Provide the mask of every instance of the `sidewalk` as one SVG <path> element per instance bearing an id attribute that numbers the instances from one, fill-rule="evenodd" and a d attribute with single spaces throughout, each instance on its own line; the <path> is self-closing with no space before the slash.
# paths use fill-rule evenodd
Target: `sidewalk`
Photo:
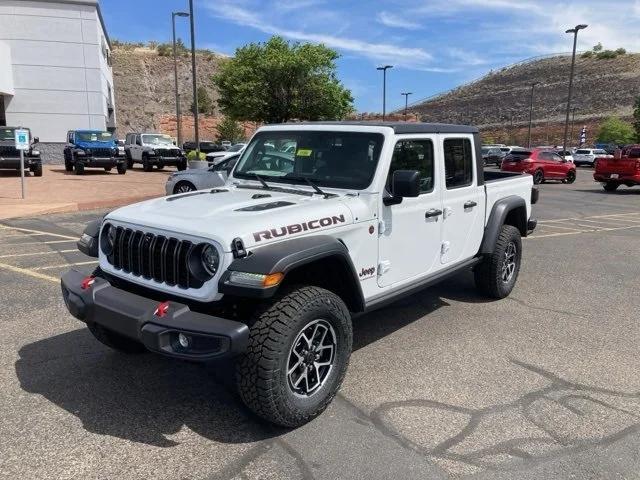
<path id="1" fill-rule="evenodd" d="M 20 178 L 16 171 L 0 170 L 0 219 L 34 216 L 49 213 L 69 212 L 101 208 L 116 207 L 164 195 L 164 187 L 167 177 L 175 170 L 170 167 L 163 171 L 144 172 L 139 167 L 127 171 L 126 175 L 118 175 L 115 169 L 108 173 L 97 169 L 86 169 L 84 175 L 77 176 L 72 172 L 66 172 L 61 165 L 45 165 L 42 177 L 35 178 L 29 174 L 25 174 L 25 200 L 21 199 Z"/>

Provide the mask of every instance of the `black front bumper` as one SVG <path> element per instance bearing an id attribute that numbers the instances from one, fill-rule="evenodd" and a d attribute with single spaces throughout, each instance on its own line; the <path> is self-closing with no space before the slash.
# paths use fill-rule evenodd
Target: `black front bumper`
<path id="1" fill-rule="evenodd" d="M 154 165 L 158 164 L 162 164 L 168 166 L 176 166 L 181 163 L 186 161 L 186 158 L 181 156 L 166 157 L 157 155 L 159 156 L 149 156 L 148 158 L 150 163 L 154 164 Z"/>
<path id="2" fill-rule="evenodd" d="M 20 169 L 20 157 L 0 157 L 0 169 Z M 27 169 L 34 167 L 41 164 L 41 159 L 38 157 L 29 157 L 25 155 L 24 160 L 24 168 Z"/>
<path id="3" fill-rule="evenodd" d="M 86 323 L 94 322 L 110 330 L 140 342 L 151 351 L 178 358 L 203 361 L 241 354 L 245 351 L 249 336 L 249 328 L 243 323 L 191 311 L 187 305 L 174 302 L 164 302 L 169 306 L 164 313 L 159 313 L 160 307 L 159 302 L 114 287 L 105 279 L 96 277 L 91 285 L 84 288 L 82 284 L 87 275 L 71 269 L 61 277 L 62 296 L 68 309 L 73 316 Z M 189 347 L 182 347 L 178 341 L 180 332 L 190 340 Z"/>
<path id="4" fill-rule="evenodd" d="M 79 161 L 83 163 L 85 167 L 92 168 L 90 167 L 105 168 L 111 168 L 115 167 L 119 164 L 123 164 L 125 160 L 124 157 L 101 157 L 86 156 L 82 157 L 76 157 L 76 161 Z"/>

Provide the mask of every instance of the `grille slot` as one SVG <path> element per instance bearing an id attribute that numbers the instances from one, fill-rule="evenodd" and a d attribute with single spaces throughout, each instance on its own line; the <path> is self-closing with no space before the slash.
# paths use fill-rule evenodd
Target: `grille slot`
<path id="1" fill-rule="evenodd" d="M 149 279 L 172 286 L 177 286 L 181 288 L 200 288 L 204 283 L 193 275 L 189 267 L 189 257 L 195 246 L 192 242 L 153 234 L 127 228 L 111 226 L 116 232 L 113 251 L 107 258 L 108 262 L 115 268 L 124 272 Z"/>
<path id="2" fill-rule="evenodd" d="M 91 156 L 96 157 L 112 157 L 114 156 L 113 151 L 112 149 L 106 148 L 91 148 Z"/>

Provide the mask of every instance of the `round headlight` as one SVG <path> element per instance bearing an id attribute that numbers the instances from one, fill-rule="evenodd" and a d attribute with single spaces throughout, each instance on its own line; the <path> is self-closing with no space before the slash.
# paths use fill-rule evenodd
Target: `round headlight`
<path id="1" fill-rule="evenodd" d="M 202 251 L 201 257 L 202 263 L 206 271 L 211 275 L 215 275 L 219 267 L 220 259 L 219 254 L 217 250 L 214 246 L 210 245 L 206 245 Z"/>
<path id="2" fill-rule="evenodd" d="M 102 231 L 100 238 L 100 245 L 102 250 L 105 255 L 110 255 L 113 251 L 115 243 L 116 237 L 116 227 L 114 227 L 108 223 L 103 226 Z"/>

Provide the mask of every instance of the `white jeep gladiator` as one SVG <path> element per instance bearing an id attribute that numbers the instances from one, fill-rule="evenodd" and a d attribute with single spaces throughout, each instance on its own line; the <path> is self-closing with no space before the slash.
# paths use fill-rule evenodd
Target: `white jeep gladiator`
<path id="1" fill-rule="evenodd" d="M 62 278 L 62 293 L 69 312 L 84 322 L 99 341 L 117 350 L 132 353 L 150 350 L 173 357 L 198 361 L 231 358 L 239 394 L 249 408 L 268 421 L 285 426 L 299 426 L 319 415 L 336 394 L 344 377 L 352 347 L 352 317 L 370 311 L 466 269 L 473 269 L 478 289 L 489 297 L 502 298 L 510 294 L 518 276 L 522 255 L 521 239 L 536 227 L 530 211 L 538 196 L 530 175 L 483 171 L 480 138 L 477 128 L 444 124 L 328 122 L 273 125 L 260 128 L 247 146 L 225 186 L 159 198 L 121 208 L 88 225 L 77 246 L 84 252 L 99 258 L 99 268 L 89 277 L 71 269 Z"/>

